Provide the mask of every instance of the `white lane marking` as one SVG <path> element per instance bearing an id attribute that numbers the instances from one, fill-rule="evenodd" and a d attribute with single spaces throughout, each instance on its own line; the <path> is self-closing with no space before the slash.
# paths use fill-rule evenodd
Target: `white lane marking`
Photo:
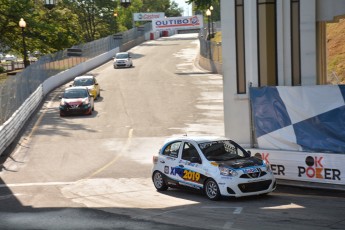
<path id="1" fill-rule="evenodd" d="M 243 209 L 243 207 L 227 207 L 211 206 L 204 206 L 201 208 L 210 209 L 234 209 L 233 214 L 241 214 L 241 213 Z"/>
<path id="2" fill-rule="evenodd" d="M 276 210 L 291 209 L 300 209 L 305 208 L 305 207 L 292 203 L 287 205 L 283 205 L 268 207 L 264 207 L 260 209 L 272 210 Z"/>
<path id="3" fill-rule="evenodd" d="M 77 183 L 75 182 L 39 182 L 37 183 L 26 183 L 10 184 L 0 184 L 0 188 L 9 187 L 22 187 L 39 186 L 48 186 L 65 185 L 69 185 Z"/>

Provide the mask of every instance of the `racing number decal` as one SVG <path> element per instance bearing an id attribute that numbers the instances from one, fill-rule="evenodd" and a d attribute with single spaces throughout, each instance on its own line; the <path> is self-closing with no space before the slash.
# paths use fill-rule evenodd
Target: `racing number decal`
<path id="1" fill-rule="evenodd" d="M 187 170 L 184 170 L 183 175 L 184 173 L 183 178 L 183 179 L 192 181 L 197 182 L 200 180 L 200 173 Z"/>
<path id="2" fill-rule="evenodd" d="M 171 167 L 170 175 L 172 175 L 176 176 L 177 175 L 181 178 L 187 181 L 195 182 L 200 183 L 201 178 L 202 180 L 202 175 L 200 173 L 189 170 L 184 169 L 180 167 Z"/>

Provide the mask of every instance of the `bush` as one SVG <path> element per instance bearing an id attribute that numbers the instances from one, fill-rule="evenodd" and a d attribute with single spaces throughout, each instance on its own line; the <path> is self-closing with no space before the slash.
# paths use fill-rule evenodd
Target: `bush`
<path id="1" fill-rule="evenodd" d="M 5 68 L 4 67 L 0 65 L 0 73 L 4 73 L 5 72 Z"/>

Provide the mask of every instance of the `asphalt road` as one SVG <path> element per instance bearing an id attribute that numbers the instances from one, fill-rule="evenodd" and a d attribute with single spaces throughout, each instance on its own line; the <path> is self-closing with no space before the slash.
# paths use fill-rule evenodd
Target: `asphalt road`
<path id="1" fill-rule="evenodd" d="M 58 97 L 68 84 L 57 89 L 48 96 L 41 108 L 28 125 L 17 146 L 2 165 L 0 175 L 0 229 L 254 229 L 345 229 L 345 195 L 343 191 L 332 191 L 278 186 L 277 190 L 266 196 L 224 199 L 217 202 L 210 201 L 200 193 L 173 189 L 160 193 L 155 190 L 151 180 L 151 167 L 152 155 L 157 152 L 165 138 L 175 135 L 223 135 L 223 118 L 222 77 L 200 69 L 195 65 L 198 51 L 198 41 L 195 35 L 179 35 L 147 42 L 131 50 L 134 60 L 134 68 L 114 70 L 110 61 L 91 72 L 96 75 L 101 87 L 101 98 L 95 102 L 95 112 L 90 116 L 59 117 L 58 108 L 59 102 Z"/>

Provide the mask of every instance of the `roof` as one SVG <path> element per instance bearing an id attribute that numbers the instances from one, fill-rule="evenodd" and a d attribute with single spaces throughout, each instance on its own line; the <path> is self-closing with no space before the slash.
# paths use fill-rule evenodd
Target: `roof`
<path id="1" fill-rule="evenodd" d="M 88 90 L 89 89 L 85 86 L 72 86 L 74 87 L 69 87 L 64 90 L 66 91 L 78 89 Z"/>
<path id="2" fill-rule="evenodd" d="M 202 143 L 214 141 L 226 140 L 230 140 L 229 139 L 225 137 L 215 136 L 180 136 L 176 137 L 171 137 L 166 139 L 165 143 L 172 141 L 194 141 L 198 143 Z"/>
<path id="3" fill-rule="evenodd" d="M 94 76 L 90 75 L 82 75 L 84 76 L 79 76 L 74 78 L 74 80 L 81 79 L 85 79 L 94 78 Z"/>

